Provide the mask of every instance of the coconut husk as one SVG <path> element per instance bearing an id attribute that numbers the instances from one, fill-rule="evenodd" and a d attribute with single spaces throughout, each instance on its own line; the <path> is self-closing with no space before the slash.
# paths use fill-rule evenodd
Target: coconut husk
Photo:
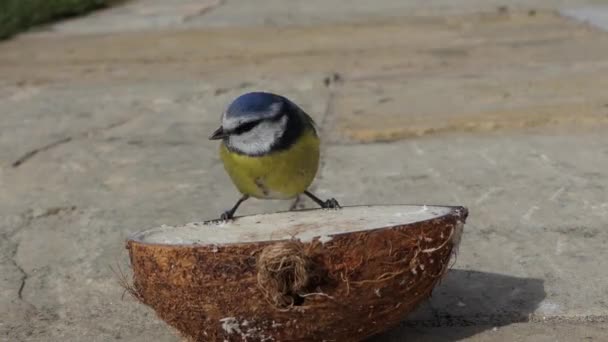
<path id="1" fill-rule="evenodd" d="M 132 294 L 190 341 L 359 341 L 396 325 L 422 301 L 429 297 L 434 287 L 445 273 L 458 245 L 468 211 L 462 207 L 422 206 L 347 206 L 337 210 L 308 210 L 238 217 L 234 221 L 193 223 L 179 227 L 160 227 L 139 233 L 128 239 L 127 245 L 133 270 Z"/>

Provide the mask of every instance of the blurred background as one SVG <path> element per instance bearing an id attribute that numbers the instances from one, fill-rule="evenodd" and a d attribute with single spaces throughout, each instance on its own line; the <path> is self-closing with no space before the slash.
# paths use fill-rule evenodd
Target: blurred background
<path id="1" fill-rule="evenodd" d="M 239 197 L 218 160 L 217 143 L 207 140 L 232 98 L 253 90 L 273 91 L 291 98 L 315 118 L 321 128 L 323 163 L 312 189 L 321 197 L 334 197 L 343 205 L 400 203 L 466 205 L 470 213 L 456 263 L 429 301 L 399 327 L 372 341 L 571 341 L 608 339 L 608 268 L 601 266 L 608 257 L 608 202 L 606 187 L 608 183 L 608 2 L 597 0 L 482 0 L 400 1 L 157 0 L 0 0 L 0 299 L 0 341 L 179 341 L 150 310 L 124 295 L 114 268 L 129 272 L 124 240 L 133 232 L 163 224 L 175 225 L 217 217 Z M 248 201 L 239 210 L 240 215 L 315 206 L 303 198 L 296 201 Z"/>

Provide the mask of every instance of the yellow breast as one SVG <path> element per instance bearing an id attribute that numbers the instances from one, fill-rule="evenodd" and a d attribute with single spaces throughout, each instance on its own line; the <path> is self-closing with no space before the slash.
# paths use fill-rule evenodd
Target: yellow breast
<path id="1" fill-rule="evenodd" d="M 220 155 L 226 170 L 238 190 L 243 194 L 258 198 L 273 199 L 285 199 L 292 198 L 305 191 L 313 181 L 318 169 L 319 159 L 319 139 L 312 130 L 308 130 L 288 149 L 256 157 L 243 155 L 232 152 L 222 143 L 220 147 Z"/>

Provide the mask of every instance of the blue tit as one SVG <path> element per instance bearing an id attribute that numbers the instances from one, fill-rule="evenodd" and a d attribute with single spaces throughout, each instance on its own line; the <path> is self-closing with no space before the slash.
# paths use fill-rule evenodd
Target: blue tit
<path id="1" fill-rule="evenodd" d="M 219 153 L 225 169 L 235 186 L 242 195 L 233 207 L 221 215 L 222 220 L 232 219 L 240 204 L 251 197 L 261 199 L 292 199 L 303 193 L 323 208 L 340 208 L 338 202 L 333 198 L 323 201 L 307 190 L 315 177 L 319 166 L 319 139 L 313 119 L 301 108 L 283 96 L 266 92 L 251 92 L 239 96 L 231 103 L 223 114 L 221 126 L 210 136 L 210 140 L 221 140 Z"/>

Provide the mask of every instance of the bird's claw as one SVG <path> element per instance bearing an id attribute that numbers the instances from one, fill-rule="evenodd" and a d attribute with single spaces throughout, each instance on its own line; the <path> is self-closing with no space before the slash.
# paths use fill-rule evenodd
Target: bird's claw
<path id="1" fill-rule="evenodd" d="M 330 209 L 340 209 L 341 207 L 338 202 L 335 198 L 330 198 L 324 202 L 323 208 Z"/>
<path id="2" fill-rule="evenodd" d="M 224 211 L 220 216 L 220 220 L 225 221 L 227 221 L 233 219 L 233 213 L 229 211 Z"/>

